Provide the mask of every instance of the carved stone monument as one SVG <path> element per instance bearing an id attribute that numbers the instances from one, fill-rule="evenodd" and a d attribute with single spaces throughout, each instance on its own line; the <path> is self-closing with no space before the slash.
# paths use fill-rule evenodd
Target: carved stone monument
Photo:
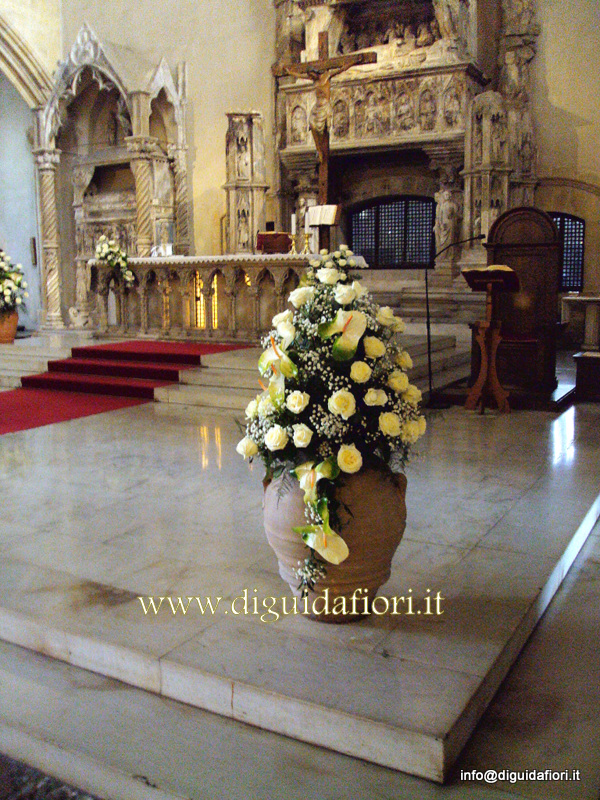
<path id="1" fill-rule="evenodd" d="M 228 253 L 256 253 L 256 232 L 265 229 L 265 200 L 268 187 L 266 179 L 264 133 L 262 115 L 256 111 L 246 113 L 228 113 L 228 128 L 226 138 L 226 159 L 227 181 L 224 187 L 227 195 L 227 240 L 226 245 Z"/>

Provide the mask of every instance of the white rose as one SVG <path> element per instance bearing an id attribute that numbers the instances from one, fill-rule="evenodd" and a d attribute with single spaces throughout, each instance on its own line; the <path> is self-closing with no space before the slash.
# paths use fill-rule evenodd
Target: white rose
<path id="1" fill-rule="evenodd" d="M 336 250 L 333 255 L 334 255 L 334 257 L 339 259 L 341 256 L 342 255 L 341 250 Z"/>
<path id="2" fill-rule="evenodd" d="M 245 411 L 245 415 L 247 419 L 252 419 L 256 417 L 258 413 L 258 402 L 255 398 L 254 400 L 250 401 L 246 407 Z"/>
<path id="3" fill-rule="evenodd" d="M 379 338 L 370 336 L 364 338 L 364 347 L 366 356 L 373 359 L 382 357 L 386 351 L 385 345 Z"/>
<path id="4" fill-rule="evenodd" d="M 347 262 L 346 259 L 342 258 L 339 258 L 338 261 L 338 265 L 341 266 L 341 267 L 346 266 Z"/>
<path id="5" fill-rule="evenodd" d="M 283 321 L 278 324 L 276 329 L 279 336 L 281 337 L 282 341 L 281 345 L 284 350 L 287 350 L 294 340 L 296 335 L 296 330 L 293 324 L 288 321 Z"/>
<path id="6" fill-rule="evenodd" d="M 405 392 L 408 388 L 409 382 L 407 375 L 399 370 L 394 370 L 388 377 L 387 385 L 397 393 Z"/>
<path id="7" fill-rule="evenodd" d="M 359 471 L 363 462 L 361 454 L 354 444 L 349 445 L 342 445 L 338 452 L 337 459 L 337 463 L 341 471 L 351 474 Z"/>
<path id="8" fill-rule="evenodd" d="M 422 415 L 417 418 L 417 422 L 419 427 L 419 432 L 421 436 L 425 434 L 427 424 L 426 422 L 426 418 Z"/>
<path id="9" fill-rule="evenodd" d="M 236 451 L 245 459 L 248 457 L 252 457 L 258 453 L 258 448 L 255 442 L 250 438 L 246 436 L 238 443 L 236 447 Z"/>
<path id="10" fill-rule="evenodd" d="M 408 444 L 414 444 L 420 437 L 419 423 L 415 420 L 409 420 L 403 424 L 401 433 L 403 441 Z"/>
<path id="11" fill-rule="evenodd" d="M 289 394 L 286 400 L 286 406 L 292 413 L 297 414 L 301 413 L 308 405 L 310 398 L 309 394 L 296 390 Z"/>
<path id="12" fill-rule="evenodd" d="M 363 361 L 356 361 L 351 365 L 350 378 L 357 383 L 364 383 L 371 377 L 372 371 L 371 367 Z"/>
<path id="13" fill-rule="evenodd" d="M 394 326 L 395 321 L 395 317 L 392 309 L 388 306 L 383 306 L 385 307 L 381 307 L 377 313 L 376 318 L 377 322 L 386 327 Z"/>
<path id="14" fill-rule="evenodd" d="M 288 299 L 295 308 L 299 308 L 312 300 L 315 294 L 315 287 L 299 287 L 291 292 Z"/>
<path id="15" fill-rule="evenodd" d="M 355 299 L 356 295 L 352 287 L 345 284 L 338 283 L 335 288 L 334 293 L 334 297 L 335 301 L 341 305 L 346 305 L 350 303 Z"/>
<path id="16" fill-rule="evenodd" d="M 422 393 L 417 387 L 413 385 L 409 385 L 407 389 L 403 392 L 402 397 L 406 402 L 412 405 L 417 405 L 421 401 L 422 397 Z"/>
<path id="17" fill-rule="evenodd" d="M 320 261 L 319 259 L 313 259 L 308 263 L 313 267 L 319 267 L 321 262 Z"/>
<path id="18" fill-rule="evenodd" d="M 280 450 L 285 448 L 289 440 L 287 432 L 279 425 L 275 423 L 269 430 L 265 436 L 264 442 L 267 448 L 272 451 Z"/>
<path id="19" fill-rule="evenodd" d="M 406 325 L 402 319 L 395 317 L 394 322 L 392 329 L 395 333 L 401 333 L 405 331 Z"/>
<path id="20" fill-rule="evenodd" d="M 294 445 L 298 448 L 304 448 L 309 445 L 313 435 L 313 431 L 309 427 L 304 424 L 296 424 L 292 426 L 293 432 L 293 439 Z"/>
<path id="21" fill-rule="evenodd" d="M 386 435 L 392 437 L 396 437 L 400 435 L 401 429 L 399 416 L 392 412 L 385 412 L 379 415 L 379 429 Z"/>
<path id="22" fill-rule="evenodd" d="M 18 306 L 19 305 L 22 303 L 22 299 L 19 297 L 18 296 L 15 300 L 15 302 Z"/>
<path id="23" fill-rule="evenodd" d="M 356 298 L 359 298 L 365 295 L 368 290 L 358 281 L 356 280 L 351 283 L 352 288 L 355 292 Z"/>
<path id="24" fill-rule="evenodd" d="M 333 285 L 338 282 L 338 281 L 342 275 L 336 268 L 326 266 L 316 271 L 316 275 L 318 279 L 321 283 L 329 285 Z"/>
<path id="25" fill-rule="evenodd" d="M 289 308 L 273 317 L 272 322 L 273 326 L 276 327 L 281 323 L 285 322 L 292 323 L 293 321 L 293 313 Z"/>
<path id="26" fill-rule="evenodd" d="M 367 392 L 364 399 L 365 404 L 369 406 L 382 406 L 386 403 L 388 398 L 386 393 L 382 390 L 378 389 L 370 388 Z"/>
<path id="27" fill-rule="evenodd" d="M 402 351 L 397 355 L 396 360 L 397 365 L 402 369 L 407 370 L 413 368 L 413 362 L 411 357 L 407 351 Z"/>
<path id="28" fill-rule="evenodd" d="M 334 393 L 328 400 L 328 409 L 333 413 L 341 417 L 346 420 L 355 413 L 356 407 L 355 399 L 353 394 L 347 390 L 342 389 Z"/>
<path id="29" fill-rule="evenodd" d="M 328 255 L 328 250 L 324 248 L 319 251 L 320 255 L 324 256 Z"/>

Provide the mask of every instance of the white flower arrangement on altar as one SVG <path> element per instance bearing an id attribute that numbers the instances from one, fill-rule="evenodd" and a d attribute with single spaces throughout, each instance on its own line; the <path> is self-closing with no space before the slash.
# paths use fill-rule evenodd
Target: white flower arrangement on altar
<path id="1" fill-rule="evenodd" d="M 313 259 L 299 286 L 288 295 L 291 308 L 273 317 L 273 329 L 262 342 L 265 349 L 258 362 L 259 373 L 268 383 L 246 408 L 246 434 L 237 446 L 237 452 L 249 460 L 260 454 L 266 469 L 266 481 L 283 475 L 287 486 L 294 475 L 304 493 L 306 525 L 295 529 L 310 549 L 310 554 L 297 573 L 303 591 L 325 573 L 326 563 L 339 564 L 348 556 L 348 546 L 332 526 L 339 526 L 335 493 L 336 482 L 367 467 L 398 473 L 404 468 L 412 445 L 425 433 L 426 422 L 419 409 L 421 391 L 410 383 L 406 371 L 413 365 L 409 354 L 397 343 L 395 334 L 402 332 L 404 324 L 389 307 L 378 307 L 360 281 L 352 280 L 347 271 L 358 266 L 352 252 L 343 244 L 334 254 L 322 250 L 319 259 Z"/>
<path id="2" fill-rule="evenodd" d="M 0 312 L 11 312 L 23 304 L 24 298 L 28 298 L 28 293 L 26 290 L 28 286 L 24 278 L 23 268 L 20 264 L 12 265 L 10 256 L 0 249 Z"/>
<path id="3" fill-rule="evenodd" d="M 134 274 L 128 267 L 128 257 L 126 252 L 117 244 L 115 240 L 110 239 L 105 235 L 101 235 L 96 246 L 95 253 L 97 260 L 103 261 L 120 274 L 125 286 L 129 287 L 133 285 L 135 280 Z"/>

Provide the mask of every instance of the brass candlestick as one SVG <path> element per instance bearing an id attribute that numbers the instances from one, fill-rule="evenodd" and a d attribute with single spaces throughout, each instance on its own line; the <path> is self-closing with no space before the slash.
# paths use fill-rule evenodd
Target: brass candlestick
<path id="1" fill-rule="evenodd" d="M 299 253 L 298 252 L 296 246 L 296 234 L 290 234 L 291 238 L 291 246 L 289 252 L 289 253 L 294 255 Z"/>
<path id="2" fill-rule="evenodd" d="M 309 247 L 312 236 L 312 233 L 306 232 L 304 234 L 304 246 L 302 252 L 302 254 L 309 254 L 310 252 L 310 247 Z"/>

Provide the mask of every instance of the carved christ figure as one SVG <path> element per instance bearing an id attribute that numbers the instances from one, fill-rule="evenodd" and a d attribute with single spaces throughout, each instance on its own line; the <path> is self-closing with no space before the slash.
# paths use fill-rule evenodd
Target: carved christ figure
<path id="1" fill-rule="evenodd" d="M 316 102 L 309 115 L 309 126 L 312 133 L 317 151 L 319 163 L 327 160 L 329 152 L 329 131 L 331 130 L 333 113 L 331 103 L 331 78 L 347 70 L 349 66 L 343 66 L 320 72 L 309 71 L 302 73 L 297 71 L 292 67 L 286 66 L 286 72 L 293 77 L 300 78 L 308 78 L 312 81 L 316 96 Z"/>
<path id="2" fill-rule="evenodd" d="M 319 204 L 326 204 L 328 189 L 329 133 L 332 123 L 331 90 L 331 78 L 358 64 L 374 63 L 377 59 L 376 53 L 366 53 L 328 58 L 328 32 L 319 32 L 319 60 L 300 64 L 275 65 L 272 70 L 276 77 L 287 75 L 298 78 L 307 78 L 312 81 L 316 95 L 316 102 L 309 115 L 309 124 L 316 146 L 319 164 Z"/>

